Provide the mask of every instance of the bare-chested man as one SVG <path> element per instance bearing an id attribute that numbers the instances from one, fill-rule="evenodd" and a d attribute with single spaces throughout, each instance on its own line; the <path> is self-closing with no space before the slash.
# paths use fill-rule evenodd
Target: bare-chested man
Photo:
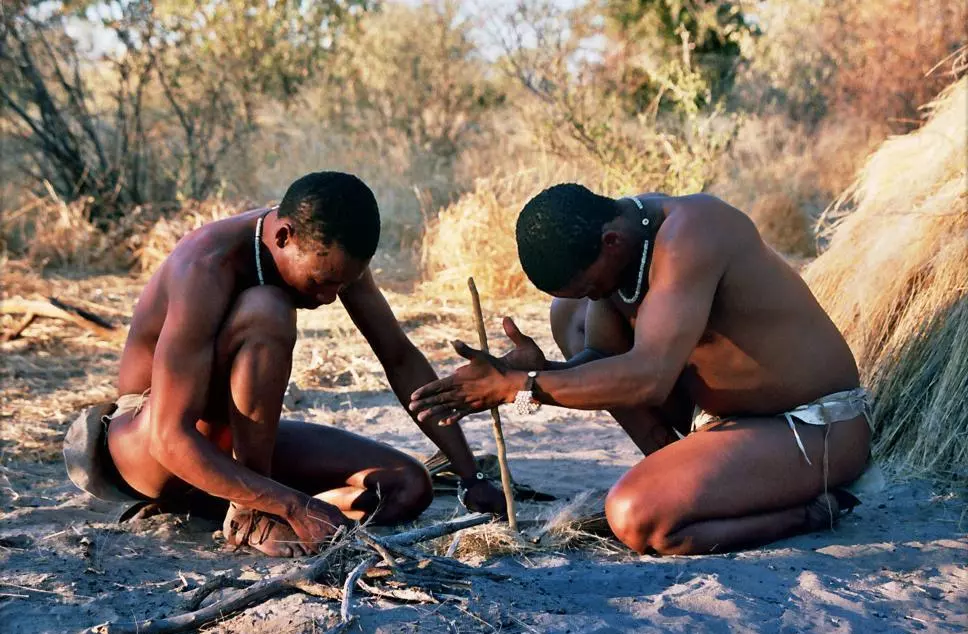
<path id="1" fill-rule="evenodd" d="M 230 501 L 223 528 L 230 544 L 248 544 L 272 556 L 296 556 L 310 552 L 341 525 L 372 513 L 376 522 L 391 523 L 415 518 L 433 499 L 430 477 L 421 463 L 390 447 L 335 428 L 279 419 L 296 337 L 296 308 L 312 309 L 339 299 L 382 363 L 392 390 L 402 399 L 437 377 L 423 355 L 409 342 L 367 268 L 380 236 L 378 205 L 370 189 L 357 177 L 332 171 L 306 175 L 292 184 L 278 208 L 254 210 L 206 225 L 183 238 L 146 286 L 136 306 L 121 362 L 117 401 L 100 416 L 79 419 L 69 432 L 64 452 L 73 481 L 97 495 L 174 501 L 198 491 Z M 443 427 L 425 416 L 419 427 L 451 460 L 458 474 L 468 480 L 465 504 L 475 510 L 504 512 L 503 495 L 489 483 L 477 481 L 475 462 L 459 427 Z"/>
<path id="2" fill-rule="evenodd" d="M 848 496 L 834 489 L 859 477 L 868 461 L 870 437 L 866 399 L 850 349 L 797 273 L 766 245 L 747 216 L 717 198 L 703 194 L 679 197 L 651 194 L 617 200 L 600 196 L 577 184 L 561 184 L 543 192 L 527 203 L 517 222 L 518 251 L 525 272 L 538 288 L 553 295 L 550 327 L 568 362 L 548 362 L 539 348 L 506 318 L 505 330 L 517 348 L 499 360 L 456 342 L 455 349 L 472 363 L 413 393 L 411 407 L 421 421 L 443 416 L 447 424 L 467 414 L 512 401 L 525 413 L 543 403 L 578 409 L 607 409 L 646 456 L 614 485 L 606 500 L 606 516 L 616 536 L 637 552 L 696 554 L 760 545 L 791 534 L 832 525 Z"/>

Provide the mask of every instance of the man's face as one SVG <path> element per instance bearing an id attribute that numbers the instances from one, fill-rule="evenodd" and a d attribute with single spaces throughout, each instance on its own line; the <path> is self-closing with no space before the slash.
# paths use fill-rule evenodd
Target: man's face
<path id="1" fill-rule="evenodd" d="M 570 283 L 560 290 L 552 293 L 554 297 L 571 298 L 588 298 L 595 301 L 608 298 L 618 290 L 620 283 L 621 268 L 609 249 L 603 249 L 596 260 L 586 269 L 575 276 Z"/>
<path id="2" fill-rule="evenodd" d="M 276 257 L 276 263 L 280 274 L 284 281 L 291 289 L 296 307 L 310 309 L 333 303 L 342 290 L 360 278 L 367 268 L 369 261 L 359 260 L 350 256 L 340 247 L 335 244 L 325 245 L 301 245 L 298 240 L 293 240 L 282 249 L 283 257 Z"/>

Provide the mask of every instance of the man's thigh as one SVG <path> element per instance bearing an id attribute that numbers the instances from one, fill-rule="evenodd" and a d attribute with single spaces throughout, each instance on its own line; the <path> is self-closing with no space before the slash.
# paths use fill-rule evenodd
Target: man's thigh
<path id="1" fill-rule="evenodd" d="M 272 477 L 283 484 L 312 495 L 328 490 L 348 486 L 373 489 L 378 483 L 388 484 L 424 469 L 420 462 L 408 455 L 387 445 L 350 432 L 319 424 L 288 420 L 281 420 L 279 426 L 272 463 Z"/>
<path id="2" fill-rule="evenodd" d="M 712 425 L 664 448 L 644 459 L 621 478 L 612 490 L 627 500 L 633 499 L 641 502 L 643 514 L 651 521 L 662 523 L 667 530 L 675 530 L 686 524 L 701 520 L 743 516 L 788 508 L 807 503 L 827 488 L 845 484 L 858 477 L 866 463 L 869 445 L 869 430 L 863 417 L 824 427 L 798 424 L 797 429 L 813 465 L 807 464 L 786 421 L 781 418 L 746 418 Z"/>

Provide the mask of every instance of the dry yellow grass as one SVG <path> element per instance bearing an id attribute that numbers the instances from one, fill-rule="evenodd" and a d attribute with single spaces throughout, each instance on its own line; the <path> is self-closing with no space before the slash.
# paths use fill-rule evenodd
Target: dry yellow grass
<path id="1" fill-rule="evenodd" d="M 730 150 L 721 160 L 720 177 L 710 188 L 710 192 L 749 214 L 767 243 L 786 255 L 809 257 L 816 253 L 816 242 L 812 226 L 817 218 L 849 185 L 864 159 L 886 135 L 886 127 L 854 118 L 838 118 L 824 122 L 814 129 L 779 115 L 750 119 L 743 124 Z"/>
<path id="2" fill-rule="evenodd" d="M 112 236 L 99 230 L 91 221 L 91 200 L 86 198 L 67 203 L 60 199 L 51 189 L 48 197 L 27 196 L 26 203 L 21 207 L 0 216 L 0 251 L 21 258 L 38 270 L 67 267 L 85 268 L 102 266 L 110 262 L 113 251 Z"/>
<path id="3" fill-rule="evenodd" d="M 436 217 L 428 222 L 421 249 L 422 293 L 435 297 L 467 297 L 467 277 L 473 276 L 482 295 L 489 302 L 506 298 L 538 298 L 543 296 L 530 282 L 523 271 L 518 256 L 515 232 L 517 217 L 528 200 L 547 187 L 564 182 L 580 182 L 596 192 L 611 196 L 628 195 L 644 191 L 646 187 L 618 177 L 614 172 L 594 163 L 580 164 L 550 155 L 537 153 L 531 158 L 533 167 L 516 170 L 499 168 L 491 177 L 477 179 L 472 189 L 452 204 L 440 210 Z"/>
<path id="4" fill-rule="evenodd" d="M 527 200 L 549 184 L 537 170 L 527 170 L 514 174 L 478 179 L 473 189 L 451 205 L 441 210 L 428 226 L 421 257 L 424 276 L 423 292 L 430 295 L 467 296 L 467 277 L 472 276 L 484 297 L 520 297 L 537 293 L 522 270 L 517 253 L 515 230 L 517 216 Z"/>
<path id="5" fill-rule="evenodd" d="M 821 303 L 844 333 L 857 358 L 864 380 L 875 392 L 876 454 L 903 470 L 957 479 L 968 477 L 968 401 L 963 397 L 968 391 L 968 194 L 966 190 L 966 112 L 968 108 L 968 80 L 962 79 L 947 89 L 930 107 L 930 117 L 918 131 L 889 139 L 869 158 L 856 183 L 829 215 L 834 218 L 829 249 L 805 270 L 805 276 Z"/>

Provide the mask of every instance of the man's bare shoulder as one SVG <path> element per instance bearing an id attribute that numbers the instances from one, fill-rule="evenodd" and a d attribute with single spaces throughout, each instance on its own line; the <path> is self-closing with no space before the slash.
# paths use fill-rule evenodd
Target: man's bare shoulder
<path id="1" fill-rule="evenodd" d="M 666 210 L 666 218 L 657 237 L 657 248 L 663 244 L 684 247 L 691 246 L 702 249 L 723 249 L 731 251 L 738 246 L 752 246 L 753 242 L 759 242 L 758 233 L 750 218 L 741 211 L 712 195 L 701 193 L 667 199 L 664 206 Z"/>

